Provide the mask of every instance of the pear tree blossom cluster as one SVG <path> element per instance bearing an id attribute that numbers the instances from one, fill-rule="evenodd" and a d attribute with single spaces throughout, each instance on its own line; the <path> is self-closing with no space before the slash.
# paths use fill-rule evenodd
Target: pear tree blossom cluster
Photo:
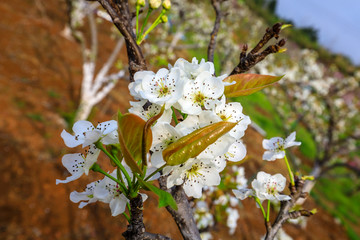
<path id="1" fill-rule="evenodd" d="M 256 70 L 261 74 L 275 74 L 286 71 L 286 74 L 283 79 L 279 81 L 279 86 L 269 89 L 264 90 L 270 101 L 277 104 L 273 105 L 284 123 L 285 130 L 290 131 L 301 128 L 305 128 L 312 140 L 314 146 L 313 151 L 307 151 L 308 156 L 315 159 L 310 175 L 316 178 L 324 174 L 321 165 L 325 166 L 329 170 L 338 165 L 358 169 L 359 165 L 354 157 L 354 153 L 358 151 L 360 132 L 359 124 L 360 116 L 358 113 L 360 108 L 360 103 L 358 99 L 358 91 L 360 84 L 360 73 L 358 70 L 350 74 L 342 73 L 335 65 L 327 66 L 320 62 L 318 54 L 314 50 L 304 49 L 290 59 L 277 59 L 273 56 L 269 56 L 269 61 L 265 61 L 260 63 L 255 66 Z M 304 192 L 310 192 L 316 182 L 310 181 L 305 183 Z M 291 109 L 289 112 L 284 109 Z"/>
<path id="2" fill-rule="evenodd" d="M 206 62 L 203 58 L 200 62 L 194 57 L 191 63 L 183 59 L 179 59 L 168 69 L 163 68 L 156 72 L 146 71 L 137 72 L 134 77 L 135 81 L 129 84 L 130 94 L 139 102 L 131 102 L 132 107 L 128 110 L 146 120 L 160 112 L 161 106 L 165 106 L 164 113 L 152 128 L 153 136 L 151 164 L 158 168 L 165 164 L 162 153 L 165 148 L 178 139 L 198 129 L 219 121 L 239 122 L 229 133 L 221 137 L 196 157 L 176 166 L 166 166 L 163 170 L 163 175 L 169 175 L 166 186 L 170 188 L 175 185 L 183 185 L 186 194 L 190 197 L 201 198 L 203 186 L 217 186 L 220 182 L 220 173 L 225 167 L 227 161 L 238 162 L 246 156 L 246 149 L 241 140 L 250 122 L 250 118 L 242 113 L 242 105 L 236 102 L 225 103 L 224 87 L 229 84 L 223 81 L 226 75 L 215 77 L 214 72 L 214 66 L 212 62 Z M 182 121 L 174 124 L 172 117 L 174 113 L 182 116 Z"/>
<path id="3" fill-rule="evenodd" d="M 225 76 L 215 77 L 214 72 L 214 66 L 212 62 L 198 61 L 195 57 L 191 62 L 181 59 L 167 69 L 161 69 L 156 73 L 149 71 L 136 72 L 135 81 L 129 85 L 130 92 L 138 101 L 132 103 L 129 112 L 135 114 L 146 121 L 159 113 L 163 105 L 165 109 L 162 115 L 151 128 L 153 133 L 150 162 L 152 166 L 147 172 L 147 177 L 157 169 L 162 169 L 162 175 L 167 176 L 167 187 L 170 188 L 175 185 L 182 185 L 186 194 L 190 197 L 201 198 L 203 187 L 218 186 L 221 179 L 219 173 L 225 168 L 227 161 L 236 162 L 242 160 L 246 154 L 246 149 L 241 140 L 247 127 L 250 123 L 250 118 L 242 113 L 242 106 L 236 102 L 225 103 L 224 86 L 230 83 L 223 82 Z M 71 175 L 64 180 L 56 180 L 57 184 L 71 182 L 81 177 L 84 173 L 88 175 L 90 170 L 94 168 L 101 151 L 107 151 L 99 146 L 119 144 L 118 125 L 116 121 L 112 120 L 100 123 L 95 128 L 91 122 L 80 120 L 73 125 L 73 135 L 64 130 L 61 134 L 66 146 L 72 148 L 80 145 L 86 149 L 85 153 L 73 153 L 64 155 L 62 162 Z M 209 146 L 197 156 L 188 160 L 182 164 L 169 167 L 163 159 L 162 151 L 172 143 L 200 128 L 221 121 L 228 121 L 237 123 L 233 129 Z M 80 208 L 97 201 L 109 203 L 113 217 L 124 212 L 128 199 L 124 193 L 124 189 L 114 179 L 118 178 L 119 171 L 115 170 L 106 175 L 104 179 L 88 184 L 84 192 L 71 192 L 70 199 L 74 202 L 80 202 Z M 173 116 L 177 114 L 183 117 L 179 123 Z M 133 172 L 123 163 L 131 179 Z M 122 179 L 126 178 L 122 172 Z M 154 174 L 153 178 L 160 174 Z M 129 185 L 125 183 L 125 188 Z"/>

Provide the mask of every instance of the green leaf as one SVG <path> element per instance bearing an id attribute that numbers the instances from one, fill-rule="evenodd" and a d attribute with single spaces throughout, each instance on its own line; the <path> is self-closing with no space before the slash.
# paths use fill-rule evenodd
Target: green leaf
<path id="1" fill-rule="evenodd" d="M 170 206 L 172 209 L 177 210 L 177 205 L 174 199 L 171 194 L 156 187 L 150 183 L 146 182 L 139 177 L 137 175 L 137 177 L 139 181 L 142 185 L 144 189 L 154 192 L 159 198 L 159 202 L 158 207 L 163 207 Z"/>
<path id="2" fill-rule="evenodd" d="M 181 138 L 177 141 L 169 145 L 163 152 L 163 158 L 165 162 L 169 165 L 176 165 L 181 164 L 185 162 L 190 158 L 196 157 L 198 155 L 210 145 L 214 143 L 215 141 L 226 133 L 230 131 L 237 123 L 222 121 L 207 126 L 197 130 L 188 135 Z"/>
<path id="3" fill-rule="evenodd" d="M 150 118 L 145 124 L 144 129 L 143 127 L 142 146 L 142 164 L 146 166 L 147 166 L 146 156 L 149 151 L 150 148 L 152 143 L 152 134 L 151 127 L 162 115 L 164 111 L 165 107 L 165 105 L 162 106 L 160 113 Z M 151 136 L 151 140 L 149 143 L 149 136 Z"/>
<path id="4" fill-rule="evenodd" d="M 143 133 L 146 122 L 135 114 L 127 113 L 123 115 L 119 114 L 118 123 L 118 127 L 120 147 L 123 156 L 125 161 L 132 171 L 139 173 L 141 173 L 141 169 L 139 167 L 137 163 L 142 160 Z M 152 140 L 152 133 L 149 131 L 145 140 L 146 144 L 148 147 L 147 152 L 151 146 Z"/>
<path id="5" fill-rule="evenodd" d="M 230 82 L 230 83 L 235 81 L 235 84 L 229 86 L 225 86 L 225 90 L 224 93 L 226 97 L 234 97 L 250 95 L 251 94 L 261 90 L 264 88 L 269 86 L 280 80 L 283 76 L 275 76 L 255 74 L 235 74 L 237 75 L 232 75 L 223 80 L 226 82 Z"/>

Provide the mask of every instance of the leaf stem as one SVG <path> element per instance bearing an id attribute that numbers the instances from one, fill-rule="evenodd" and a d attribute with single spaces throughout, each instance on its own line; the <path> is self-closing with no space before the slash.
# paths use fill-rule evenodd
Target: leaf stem
<path id="1" fill-rule="evenodd" d="M 142 40 L 142 36 L 144 31 L 144 29 L 148 21 L 150 15 L 153 10 L 152 8 L 149 8 L 146 16 L 141 28 L 140 34 L 137 37 L 137 44 L 140 44 Z"/>
<path id="2" fill-rule="evenodd" d="M 161 18 L 166 12 L 167 11 L 163 9 L 157 18 L 150 27 L 146 30 L 144 34 L 141 33 L 140 37 L 141 38 L 137 41 L 139 45 L 145 37 L 161 22 Z"/>
<path id="3" fill-rule="evenodd" d="M 290 181 L 292 186 L 295 186 L 294 178 L 293 173 L 290 166 L 286 156 L 286 155 L 285 153 L 284 159 L 289 173 Z"/>
<path id="4" fill-rule="evenodd" d="M 139 33 L 139 17 L 140 5 L 136 5 L 136 35 L 138 39 Z"/>
<path id="5" fill-rule="evenodd" d="M 176 116 L 174 107 L 171 107 L 172 111 L 172 117 L 175 123 L 176 126 L 178 123 L 177 117 Z"/>
<path id="6" fill-rule="evenodd" d="M 126 219 L 127 219 L 128 223 L 130 223 L 130 217 L 124 212 L 123 214 Z"/>
<path id="7" fill-rule="evenodd" d="M 120 187 L 122 192 L 126 193 L 126 195 L 128 194 L 128 190 L 124 184 L 120 181 L 103 170 L 101 168 L 96 162 L 91 168 L 91 170 L 96 171 L 94 172 L 98 172 L 102 174 L 116 182 Z"/>
<path id="8" fill-rule="evenodd" d="M 95 142 L 96 147 L 100 149 L 102 151 L 118 166 L 125 176 L 126 179 L 128 183 L 129 188 L 133 187 L 132 186 L 132 183 L 129 175 L 124 167 L 116 156 L 114 156 L 107 151 L 104 147 L 103 145 L 99 140 L 96 144 Z"/>
<path id="9" fill-rule="evenodd" d="M 266 221 L 267 222 L 269 222 L 270 216 L 270 200 L 268 200 L 267 208 Z"/>
<path id="10" fill-rule="evenodd" d="M 163 169 L 166 165 L 166 163 L 152 173 L 147 177 L 143 180 L 146 181 L 148 180 L 157 173 Z"/>
<path id="11" fill-rule="evenodd" d="M 265 220 L 267 216 L 263 207 L 259 199 L 260 198 L 258 198 L 254 196 L 254 198 L 256 202 L 259 206 L 262 212 L 264 218 Z"/>

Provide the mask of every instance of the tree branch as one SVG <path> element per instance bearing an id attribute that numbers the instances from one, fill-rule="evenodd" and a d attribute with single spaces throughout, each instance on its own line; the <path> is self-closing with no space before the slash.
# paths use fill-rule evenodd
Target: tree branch
<path id="1" fill-rule="evenodd" d="M 291 184 L 289 187 L 291 191 L 291 200 L 287 201 L 282 201 L 281 204 L 280 210 L 274 223 L 270 226 L 266 225 L 267 230 L 267 234 L 266 235 L 265 240 L 270 240 L 274 239 L 278 231 L 282 226 L 285 221 L 289 219 L 297 218 L 301 216 L 305 216 L 309 217 L 309 216 L 313 215 L 313 213 L 307 210 L 301 210 L 290 212 L 290 210 L 296 203 L 298 199 L 307 197 L 307 194 L 303 193 L 304 180 L 300 179 L 297 179 L 295 183 L 295 191 L 291 186 Z"/>
<path id="2" fill-rule="evenodd" d="M 193 211 L 188 201 L 186 194 L 181 186 L 176 186 L 168 190 L 166 186 L 167 177 L 159 177 L 159 184 L 162 190 L 166 191 L 172 194 L 176 202 L 178 207 L 177 212 L 170 207 L 166 207 L 168 211 L 172 216 L 176 223 L 184 239 L 185 240 L 201 240 L 200 235 L 193 216 Z"/>
<path id="3" fill-rule="evenodd" d="M 145 227 L 143 221 L 143 202 L 141 194 L 138 194 L 138 196 L 130 200 L 131 214 L 131 220 L 129 225 L 128 226 L 126 231 L 122 234 L 125 238 L 127 240 L 145 240 L 143 239 L 152 240 L 171 240 L 171 239 L 167 237 L 162 235 L 149 233 L 145 232 Z"/>
<path id="4" fill-rule="evenodd" d="M 222 15 L 220 8 L 221 3 L 225 0 L 211 0 L 211 3 L 215 11 L 216 17 L 213 30 L 210 35 L 211 36 L 207 51 L 208 61 L 213 62 L 214 60 L 214 53 L 216 44 L 216 40 L 217 36 L 220 26 L 221 18 L 223 17 L 223 13 Z"/>
<path id="5" fill-rule="evenodd" d="M 286 42 L 285 39 L 282 39 L 275 44 L 269 46 L 262 52 L 258 53 L 272 38 L 279 39 L 279 34 L 281 30 L 282 23 L 277 23 L 271 28 L 266 29 L 266 32 L 263 37 L 255 47 L 247 55 L 248 46 L 245 44 L 240 55 L 240 59 L 239 63 L 233 70 L 230 74 L 231 75 L 247 72 L 251 68 L 261 61 L 270 54 L 279 52 L 280 48 L 285 45 Z"/>
<path id="6" fill-rule="evenodd" d="M 136 42 L 136 37 L 132 29 L 131 16 L 128 6 L 127 1 L 107 0 L 97 0 L 109 14 L 111 17 L 114 24 L 118 29 L 124 37 L 127 49 L 128 59 L 129 63 L 130 81 L 133 81 L 134 74 L 138 71 L 145 70 L 147 69 L 145 59 L 139 46 Z"/>

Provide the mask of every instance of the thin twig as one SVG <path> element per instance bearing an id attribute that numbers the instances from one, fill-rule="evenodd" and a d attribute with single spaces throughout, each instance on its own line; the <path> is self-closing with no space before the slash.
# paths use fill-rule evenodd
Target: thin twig
<path id="1" fill-rule="evenodd" d="M 215 11 L 216 16 L 213 30 L 210 35 L 211 36 L 207 51 L 208 61 L 213 62 L 214 60 L 214 53 L 216 45 L 216 40 L 217 36 L 220 26 L 221 19 L 223 16 L 223 15 L 220 8 L 221 4 L 224 0 L 211 0 L 211 3 Z"/>
<path id="2" fill-rule="evenodd" d="M 293 208 L 298 200 L 307 196 L 307 194 L 304 194 L 302 190 L 304 185 L 304 180 L 300 179 L 297 179 L 295 185 L 295 190 L 293 190 L 291 185 L 291 183 L 289 187 L 292 193 L 291 194 L 291 199 L 287 201 L 282 201 L 281 204 L 280 210 L 274 223 L 270 227 L 266 225 L 267 229 L 267 233 L 265 239 L 266 240 L 270 240 L 274 239 L 277 233 L 282 226 L 285 221 L 289 219 L 297 218 L 301 216 L 305 216 L 308 217 L 312 215 L 313 215 L 313 213 L 307 210 L 303 210 L 295 211 L 290 212 L 291 208 Z"/>
<path id="3" fill-rule="evenodd" d="M 230 74 L 231 75 L 247 72 L 251 68 L 261 61 L 270 54 L 279 52 L 280 48 L 284 46 L 286 42 L 285 39 L 282 39 L 275 44 L 269 46 L 262 52 L 258 53 L 272 38 L 279 39 L 279 34 L 281 30 L 282 23 L 276 23 L 272 28 L 268 28 L 265 33 L 263 37 L 255 47 L 247 54 L 248 46 L 245 44 L 240 55 L 240 59 L 239 63 L 233 70 Z"/>

